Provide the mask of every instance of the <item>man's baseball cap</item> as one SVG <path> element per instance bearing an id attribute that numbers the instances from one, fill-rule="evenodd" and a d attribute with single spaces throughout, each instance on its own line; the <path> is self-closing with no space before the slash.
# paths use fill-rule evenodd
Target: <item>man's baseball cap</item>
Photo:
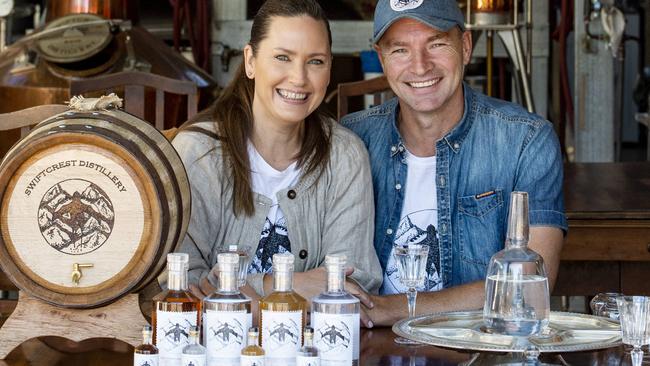
<path id="1" fill-rule="evenodd" d="M 464 18 L 456 0 L 379 0 L 376 6 L 374 16 L 374 30 L 373 43 L 377 43 L 382 36 L 391 25 L 398 20 L 404 18 L 411 18 L 419 21 L 435 29 L 446 32 L 454 26 L 458 26 L 464 32 L 465 28 Z"/>

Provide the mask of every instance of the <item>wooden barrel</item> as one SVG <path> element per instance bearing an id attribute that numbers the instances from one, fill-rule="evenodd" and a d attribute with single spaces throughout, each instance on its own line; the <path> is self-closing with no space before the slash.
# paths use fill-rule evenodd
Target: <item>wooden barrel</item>
<path id="1" fill-rule="evenodd" d="M 0 165 L 0 265 L 9 278 L 21 289 L 45 301 L 59 306 L 84 308 L 104 305 L 151 282 L 164 267 L 167 253 L 174 250 L 186 232 L 190 209 L 190 192 L 186 174 L 179 156 L 165 137 L 150 124 L 122 111 L 92 112 L 75 112 L 69 111 L 43 121 L 9 151 Z"/>

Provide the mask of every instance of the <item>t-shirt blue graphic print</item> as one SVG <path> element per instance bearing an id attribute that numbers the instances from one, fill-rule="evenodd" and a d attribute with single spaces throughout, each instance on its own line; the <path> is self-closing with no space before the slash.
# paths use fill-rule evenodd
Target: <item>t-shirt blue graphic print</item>
<path id="1" fill-rule="evenodd" d="M 282 215 L 277 222 L 273 223 L 267 217 L 255 255 L 249 268 L 249 273 L 271 273 L 272 269 L 272 258 L 274 254 L 279 253 L 291 252 L 291 247 L 287 232 L 287 227 L 285 218 Z"/>
<path id="2" fill-rule="evenodd" d="M 410 244 L 420 244 L 429 248 L 426 266 L 426 275 L 423 285 L 418 290 L 428 292 L 442 290 L 443 284 L 440 272 L 440 248 L 438 234 L 436 226 L 438 218 L 436 186 L 435 180 L 436 168 L 436 157 L 417 157 L 406 151 L 406 160 L 408 167 L 405 198 L 402 210 L 402 217 L 394 235 L 394 246 L 404 246 Z M 380 294 L 391 294 L 407 292 L 407 288 L 401 283 L 396 262 L 392 251 L 387 262 L 384 277 L 384 281 L 380 290 Z"/>

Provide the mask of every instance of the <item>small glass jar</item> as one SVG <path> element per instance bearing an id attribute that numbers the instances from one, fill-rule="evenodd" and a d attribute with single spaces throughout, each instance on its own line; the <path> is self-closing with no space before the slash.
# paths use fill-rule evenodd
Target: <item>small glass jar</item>
<path id="1" fill-rule="evenodd" d="M 619 320 L 619 314 L 618 307 L 616 302 L 616 298 L 624 295 L 620 293 L 600 293 L 595 296 L 590 302 L 590 308 L 593 315 L 609 318 L 615 320 Z"/>

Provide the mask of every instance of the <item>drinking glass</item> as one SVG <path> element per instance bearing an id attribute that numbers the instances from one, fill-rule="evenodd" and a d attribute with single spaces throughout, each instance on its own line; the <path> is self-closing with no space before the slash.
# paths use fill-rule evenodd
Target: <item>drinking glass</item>
<path id="1" fill-rule="evenodd" d="M 643 296 L 621 296 L 616 299 L 619 312 L 623 343 L 633 346 L 633 350 L 631 351 L 631 355 L 633 366 L 640 366 L 643 358 L 643 352 L 641 347 L 650 343 L 650 298 Z"/>
<path id="2" fill-rule="evenodd" d="M 409 317 L 414 317 L 417 293 L 416 287 L 422 287 L 426 274 L 426 267 L 429 247 L 418 244 L 408 244 L 406 245 L 394 245 L 393 250 L 394 259 L 397 265 L 399 278 L 401 283 L 409 289 L 406 291 L 408 305 Z M 416 345 L 420 343 L 401 337 L 396 337 L 395 342 L 399 344 Z"/>
<path id="3" fill-rule="evenodd" d="M 238 288 L 239 287 L 245 286 L 248 272 L 248 268 L 252 260 L 253 253 L 251 253 L 252 247 L 249 245 L 231 245 L 226 249 L 219 251 L 219 253 L 225 253 L 229 252 L 238 254 L 239 258 Z"/>

